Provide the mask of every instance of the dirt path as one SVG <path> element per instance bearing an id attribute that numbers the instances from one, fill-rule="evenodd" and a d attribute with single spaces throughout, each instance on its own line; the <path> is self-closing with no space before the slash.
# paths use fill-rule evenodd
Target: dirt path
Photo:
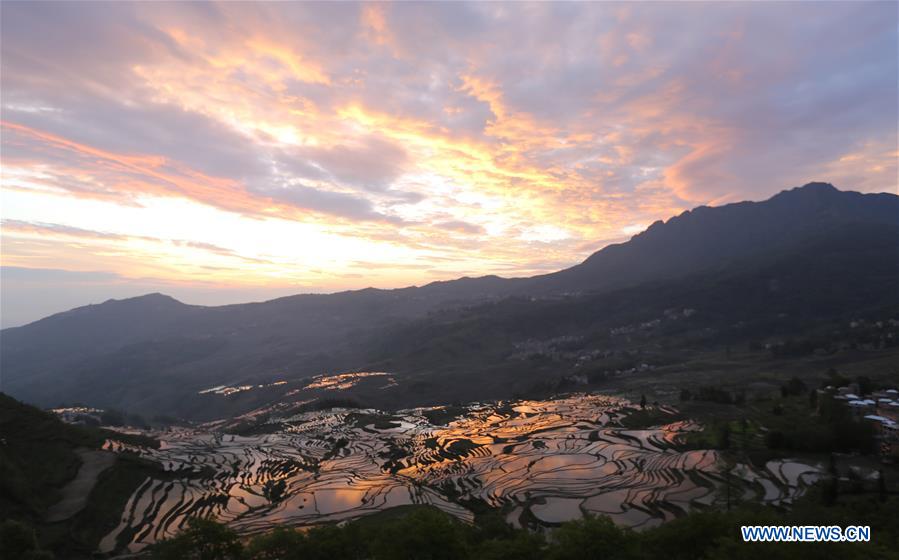
<path id="1" fill-rule="evenodd" d="M 75 451 L 81 459 L 82 463 L 74 479 L 67 484 L 62 490 L 62 497 L 60 501 L 50 507 L 47 513 L 47 522 L 53 522 L 61 521 L 71 517 L 83 509 L 100 473 L 112 466 L 115 461 L 115 454 L 109 452 L 90 449 L 79 449 Z"/>

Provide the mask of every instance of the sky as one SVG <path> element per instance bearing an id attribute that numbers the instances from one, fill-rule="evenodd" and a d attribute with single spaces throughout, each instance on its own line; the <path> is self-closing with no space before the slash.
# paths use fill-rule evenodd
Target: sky
<path id="1" fill-rule="evenodd" d="M 0 325 L 16 326 L 75 306 L 158 291 L 190 303 L 209 305 L 266 299 L 296 293 L 414 285 L 468 275 L 530 276 L 571 266 L 605 245 L 626 240 L 652 223 L 693 207 L 764 198 L 811 181 L 828 181 L 845 190 L 897 192 L 897 3 L 828 2 L 608 3 L 65 3 L 4 1 L 0 6 L 0 165 Z"/>

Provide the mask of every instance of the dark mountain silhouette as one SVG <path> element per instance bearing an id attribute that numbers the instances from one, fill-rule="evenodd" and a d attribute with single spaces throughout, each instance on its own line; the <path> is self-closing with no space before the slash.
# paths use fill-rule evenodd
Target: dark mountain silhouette
<path id="1" fill-rule="evenodd" d="M 453 360 L 471 369 L 468 361 L 433 349 L 435 342 L 414 335 L 457 320 L 478 323 L 470 332 L 482 333 L 470 343 L 482 349 L 503 332 L 482 332 L 481 325 L 512 331 L 503 301 L 542 300 L 526 313 L 539 309 L 543 316 L 529 317 L 548 333 L 560 324 L 586 326 L 577 317 L 587 309 L 603 313 L 602 297 L 624 297 L 630 307 L 624 313 L 635 314 L 642 305 L 663 306 L 665 297 L 679 298 L 694 306 L 704 293 L 683 289 L 698 285 L 719 300 L 740 300 L 760 268 L 785 267 L 778 297 L 790 297 L 803 291 L 817 294 L 838 279 L 840 288 L 831 291 L 826 308 L 840 310 L 859 304 L 855 296 L 862 293 L 865 305 L 882 301 L 891 304 L 899 295 L 899 196 L 842 192 L 827 184 L 814 183 L 779 194 L 764 202 L 744 202 L 712 208 L 700 207 L 654 225 L 625 243 L 606 247 L 572 268 L 534 278 L 506 279 L 494 276 L 468 278 L 394 290 L 367 289 L 324 295 L 297 295 L 259 303 L 211 307 L 185 305 L 165 295 L 155 294 L 78 308 L 0 333 L 0 383 L 4 392 L 39 405 L 79 402 L 144 411 L 215 416 L 220 410 L 203 410 L 195 399 L 198 390 L 217 385 L 303 377 L 327 371 L 364 367 L 380 361 L 401 368 L 423 367 L 424 362 L 407 358 L 414 354 L 441 361 L 441 373 L 453 372 Z M 452 378 L 431 386 L 434 396 Z M 855 285 L 845 283 L 847 273 L 860 277 Z M 568 303 L 556 300 L 568 293 Z M 802 271 L 817 270 L 813 278 Z"/>
<path id="2" fill-rule="evenodd" d="M 843 192 L 826 183 L 810 183 L 805 186 L 782 192 L 765 202 L 742 202 L 714 208 L 702 206 L 683 213 L 664 222 L 658 221 L 626 243 L 609 246 L 593 254 L 579 265 L 548 275 L 531 279 L 529 289 L 551 291 L 596 291 L 687 275 L 711 269 L 721 269 L 754 256 L 781 250 L 803 243 L 806 238 L 856 224 L 899 224 L 899 197 L 891 194 L 863 194 L 855 192 Z"/>
<path id="3" fill-rule="evenodd" d="M 414 320 L 385 335 L 374 346 L 374 358 L 381 368 L 415 377 L 414 398 L 429 403 L 500 399 L 516 394 L 539 397 L 558 391 L 560 379 L 574 374 L 602 380 L 604 371 L 631 368 L 644 363 L 659 365 L 683 363 L 707 353 L 757 348 L 751 361 L 782 355 L 798 358 L 822 351 L 827 356 L 852 356 L 859 344 L 882 350 L 898 346 L 888 340 L 849 326 L 865 318 L 882 334 L 899 316 L 899 224 L 856 224 L 836 228 L 807 238 L 802 242 L 754 256 L 728 266 L 673 279 L 646 282 L 636 286 L 562 297 L 512 297 Z M 786 345 L 767 352 L 761 342 Z"/>

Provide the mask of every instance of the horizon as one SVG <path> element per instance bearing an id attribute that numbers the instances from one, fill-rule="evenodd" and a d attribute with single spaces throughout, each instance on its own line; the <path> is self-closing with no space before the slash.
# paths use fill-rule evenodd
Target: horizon
<path id="1" fill-rule="evenodd" d="M 892 3 L 768 4 L 526 4 L 514 10 L 503 4 L 117 4 L 113 6 L 2 3 L 2 176 L 0 230 L 3 328 L 18 326 L 78 306 L 158 292 L 195 305 L 226 305 L 300 294 L 408 287 L 467 276 L 529 277 L 568 268 L 609 244 L 625 241 L 654 223 L 698 206 L 764 199 L 818 177 L 844 190 L 896 193 L 898 5 Z"/>
<path id="2" fill-rule="evenodd" d="M 522 279 L 530 277 L 516 276 L 501 276 L 493 274 L 486 274 L 478 277 L 465 276 L 445 279 L 433 280 L 423 284 L 381 287 L 367 286 L 336 291 L 302 292 L 296 292 L 279 295 L 266 299 L 244 299 L 246 300 L 206 303 L 195 303 L 165 292 L 154 291 L 90 302 L 70 308 L 64 309 L 39 317 L 35 320 L 17 325 L 6 325 L 0 324 L 0 330 L 26 325 L 54 315 L 82 307 L 102 304 L 114 301 L 121 301 L 146 297 L 156 295 L 167 297 L 186 305 L 204 307 L 219 307 L 255 303 L 264 303 L 287 297 L 310 295 L 331 295 L 368 290 L 381 290 L 385 291 L 409 289 L 425 287 L 434 283 L 449 282 L 456 280 L 490 277 L 506 279 Z M 759 201 L 741 201 L 722 205 L 750 202 L 756 203 L 768 201 L 780 194 L 816 186 L 826 186 L 832 188 L 841 193 L 872 194 L 891 194 L 895 196 L 899 194 L 887 192 L 863 193 L 856 191 L 839 189 L 827 182 L 815 181 L 801 186 L 783 190 L 767 199 Z M 648 226 L 627 239 L 610 243 L 598 248 L 587 257 L 600 252 L 609 246 L 623 244 L 646 232 Z M 32 270 L 0 266 L 0 276 L 12 274 L 28 274 Z M 667 223 L 674 218 L 705 206 L 698 206 L 667 218 L 658 222 Z M 570 266 L 575 266 L 585 261 L 581 260 Z M 561 271 L 566 267 L 550 273 Z M 44 272 L 59 272 L 57 271 L 40 271 Z"/>

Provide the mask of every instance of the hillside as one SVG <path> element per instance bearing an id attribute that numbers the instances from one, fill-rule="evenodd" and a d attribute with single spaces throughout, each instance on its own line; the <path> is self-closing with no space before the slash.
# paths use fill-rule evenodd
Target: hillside
<path id="1" fill-rule="evenodd" d="M 100 449 L 108 438 L 131 444 L 158 446 L 158 442 L 144 436 L 131 436 L 100 428 L 65 424 L 53 414 L 17 401 L 0 392 L 0 521 L 15 520 L 35 529 L 40 547 L 54 551 L 60 558 L 89 558 L 102 536 L 117 524 L 126 501 L 135 488 L 150 475 L 165 476 L 159 465 L 126 453 L 117 455 Z M 85 472 L 85 459 L 102 458 L 92 473 Z"/>
<path id="2" fill-rule="evenodd" d="M 899 318 L 899 266 L 888 255 L 895 254 L 899 225 L 872 225 L 834 230 L 795 246 L 716 270 L 698 273 L 683 279 L 659 281 L 607 292 L 557 297 L 516 297 L 415 321 L 381 337 L 374 346 L 377 367 L 411 375 L 409 392 L 434 402 L 497 398 L 526 393 L 571 374 L 601 378 L 604 370 L 628 369 L 644 363 L 658 367 L 689 361 L 693 356 L 730 347 L 738 349 L 791 340 L 807 340 L 806 355 L 820 347 L 829 355 L 837 355 L 839 347 L 861 336 L 862 329 L 852 330 L 849 323 L 861 318 L 884 323 Z M 899 357 L 899 341 L 891 337 L 890 346 Z M 899 329 L 884 326 L 881 331 L 899 333 Z"/>
<path id="3" fill-rule="evenodd" d="M 745 202 L 713 208 L 701 207 L 652 226 L 628 242 L 603 248 L 575 267 L 530 279 L 470 278 L 394 290 L 369 289 L 326 295 L 298 295 L 260 303 L 212 307 L 190 306 L 159 294 L 83 307 L 0 333 L 0 362 L 4 392 L 43 406 L 78 402 L 151 414 L 171 414 L 207 419 L 246 411 L 280 397 L 273 389 L 226 399 L 199 397 L 197 392 L 220 385 L 263 384 L 358 368 L 381 367 L 416 379 L 377 395 L 377 403 L 403 405 L 453 399 L 464 376 L 483 376 L 478 386 L 498 397 L 534 384 L 543 375 L 558 375 L 559 364 L 532 364 L 516 383 L 508 384 L 508 376 L 522 367 L 508 358 L 527 339 L 575 335 L 589 339 L 644 317 L 656 317 L 673 307 L 699 309 L 695 327 L 728 333 L 726 325 L 740 323 L 762 331 L 786 313 L 788 326 L 796 332 L 822 318 L 837 320 L 870 307 L 887 316 L 894 312 L 899 292 L 899 196 L 842 192 L 827 184 L 814 183 L 779 194 L 764 202 Z M 745 328 L 730 337 L 757 336 Z"/>

